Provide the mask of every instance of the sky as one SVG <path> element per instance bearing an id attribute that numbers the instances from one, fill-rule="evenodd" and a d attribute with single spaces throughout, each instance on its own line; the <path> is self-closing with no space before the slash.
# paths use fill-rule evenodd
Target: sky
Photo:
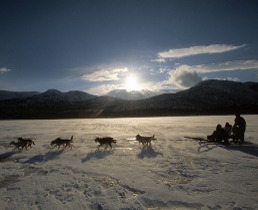
<path id="1" fill-rule="evenodd" d="M 0 0 L 0 90 L 21 91 L 45 91 L 49 89 L 57 89 L 64 92 L 72 90 L 80 90 L 92 94 L 103 95 L 110 91 L 117 89 L 138 90 L 146 89 L 157 92 L 175 92 L 189 88 L 204 80 L 211 79 L 227 80 L 244 82 L 249 81 L 258 82 L 258 1 L 254 0 L 113 0 L 21 0 Z"/>

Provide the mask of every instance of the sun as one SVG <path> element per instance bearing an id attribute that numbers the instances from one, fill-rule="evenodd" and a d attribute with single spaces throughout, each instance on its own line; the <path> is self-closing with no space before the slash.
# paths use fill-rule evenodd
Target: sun
<path id="1" fill-rule="evenodd" d="M 130 75 L 126 80 L 126 89 L 127 91 L 140 90 L 141 88 L 139 85 L 137 77 L 134 75 Z"/>

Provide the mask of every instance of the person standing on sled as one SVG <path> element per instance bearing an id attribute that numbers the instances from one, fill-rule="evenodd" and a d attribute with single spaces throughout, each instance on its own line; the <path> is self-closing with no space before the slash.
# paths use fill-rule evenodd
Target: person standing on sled
<path id="1" fill-rule="evenodd" d="M 219 123 L 216 127 L 216 130 L 211 134 L 213 135 L 208 135 L 207 138 L 209 141 L 219 142 L 217 143 L 227 144 L 229 143 L 228 140 L 227 134 L 220 124 Z"/>
<path id="2" fill-rule="evenodd" d="M 244 139 L 244 135 L 246 128 L 246 122 L 244 118 L 240 116 L 240 114 L 238 113 L 234 115 L 236 116 L 235 121 L 233 128 L 233 140 L 236 142 L 238 142 L 239 139 L 241 144 L 242 142 L 243 144 Z"/>

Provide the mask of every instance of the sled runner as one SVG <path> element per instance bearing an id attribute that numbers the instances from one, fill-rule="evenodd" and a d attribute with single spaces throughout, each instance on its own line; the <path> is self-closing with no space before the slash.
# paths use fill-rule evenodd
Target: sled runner
<path id="1" fill-rule="evenodd" d="M 229 145 L 229 142 L 221 142 L 209 140 L 208 138 L 198 137 L 194 137 L 186 136 L 183 138 L 191 139 L 197 141 L 199 141 L 199 143 L 216 144 L 214 145 Z"/>
<path id="2" fill-rule="evenodd" d="M 227 142 L 223 142 L 213 141 L 203 137 L 198 137 L 184 136 L 184 138 L 193 140 L 198 141 L 200 142 L 198 143 L 206 143 L 220 145 L 239 145 L 248 144 L 248 142 L 243 142 L 243 143 L 232 141 L 234 140 Z"/>
<path id="3" fill-rule="evenodd" d="M 198 137 L 184 136 L 184 138 L 190 139 L 193 140 L 201 142 L 199 143 L 206 142 L 213 142 L 207 139 L 208 138 Z"/>

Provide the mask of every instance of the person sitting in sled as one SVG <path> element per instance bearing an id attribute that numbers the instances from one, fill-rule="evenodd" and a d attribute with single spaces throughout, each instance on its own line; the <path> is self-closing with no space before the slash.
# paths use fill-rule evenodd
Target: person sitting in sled
<path id="1" fill-rule="evenodd" d="M 219 142 L 218 143 L 226 144 L 230 143 L 228 141 L 228 137 L 225 131 L 222 127 L 221 124 L 219 124 L 216 126 L 216 130 L 211 134 L 213 135 L 208 135 L 207 138 L 209 141 Z"/>
<path id="2" fill-rule="evenodd" d="M 232 137 L 232 125 L 227 122 L 226 123 L 223 129 L 224 129 L 225 132 L 228 138 Z"/>

